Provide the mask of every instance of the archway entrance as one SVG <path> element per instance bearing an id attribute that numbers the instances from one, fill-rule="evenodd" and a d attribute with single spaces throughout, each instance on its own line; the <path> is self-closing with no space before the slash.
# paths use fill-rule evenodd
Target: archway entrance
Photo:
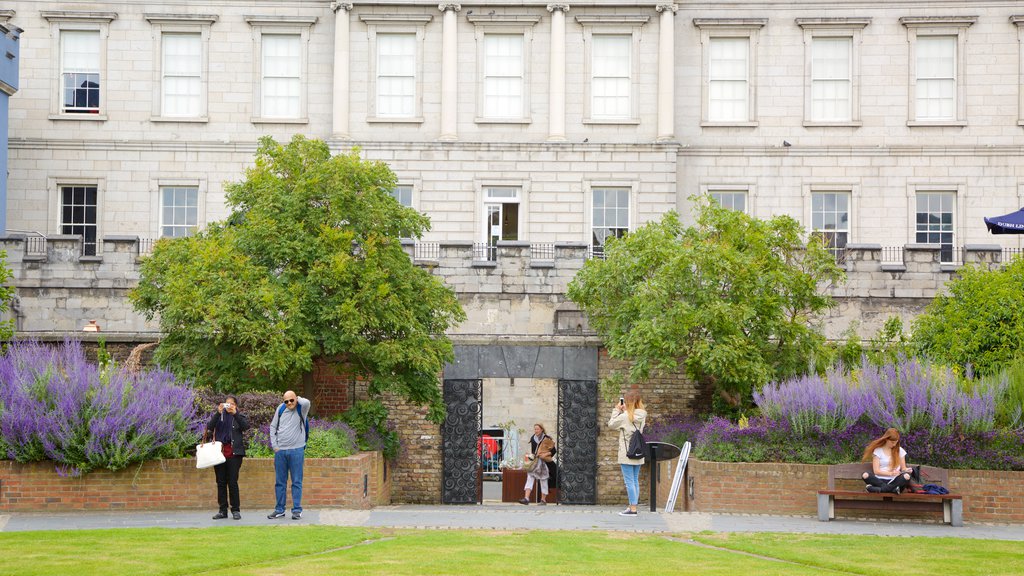
<path id="1" fill-rule="evenodd" d="M 539 401 L 535 417 L 521 416 L 515 425 L 529 436 L 535 421 L 546 421 L 549 434 L 554 434 L 558 446 L 556 476 L 550 484 L 558 487 L 557 502 L 564 504 L 596 504 L 597 436 L 597 349 L 561 346 L 484 346 L 455 346 L 456 361 L 446 366 L 443 380 L 446 420 L 442 428 L 443 475 L 441 501 L 447 504 L 467 504 L 484 502 L 484 478 L 501 481 L 503 473 L 496 466 L 506 452 L 505 441 L 516 441 L 501 436 L 497 423 L 509 420 L 494 405 L 509 400 L 509 393 L 501 387 L 518 386 L 518 396 L 511 399 L 513 403 L 537 391 L 553 397 L 549 408 Z M 495 446 L 501 446 L 499 455 L 494 455 Z"/>

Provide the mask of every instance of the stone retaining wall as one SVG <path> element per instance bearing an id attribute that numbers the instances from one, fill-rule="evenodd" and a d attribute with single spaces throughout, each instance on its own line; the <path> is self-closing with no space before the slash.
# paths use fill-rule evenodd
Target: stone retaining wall
<path id="1" fill-rule="evenodd" d="M 217 509 L 215 476 L 212 469 L 196 470 L 194 459 L 175 459 L 150 462 L 115 472 L 100 469 L 78 477 L 59 476 L 50 462 L 23 464 L 11 461 L 0 461 L 0 512 L 28 512 L 106 510 Z M 305 459 L 302 507 L 338 507 L 363 509 L 390 503 L 391 472 L 380 452 L 363 452 L 346 458 L 332 459 Z M 245 458 L 240 473 L 240 494 L 243 513 L 272 510 L 275 502 L 273 460 L 268 458 Z"/>

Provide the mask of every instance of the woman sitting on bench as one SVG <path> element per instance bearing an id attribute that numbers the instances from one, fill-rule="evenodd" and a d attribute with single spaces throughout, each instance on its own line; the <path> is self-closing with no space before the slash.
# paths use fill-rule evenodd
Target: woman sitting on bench
<path id="1" fill-rule="evenodd" d="M 906 452 L 901 446 L 899 432 L 894 428 L 889 428 L 882 436 L 869 443 L 864 452 L 863 461 L 872 461 L 872 473 L 865 472 L 862 477 L 866 484 L 867 492 L 890 492 L 898 494 L 910 481 L 913 470 L 905 464 Z"/>

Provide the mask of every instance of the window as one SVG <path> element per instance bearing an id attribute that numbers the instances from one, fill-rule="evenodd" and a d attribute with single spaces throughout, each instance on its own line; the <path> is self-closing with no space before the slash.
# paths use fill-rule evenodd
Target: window
<path id="1" fill-rule="evenodd" d="M 953 248 L 954 240 L 954 231 L 955 193 L 949 192 L 918 192 L 916 198 L 916 233 L 915 242 L 940 245 L 940 262 L 954 262 L 954 254 Z"/>
<path id="2" fill-rule="evenodd" d="M 1010 20 L 1017 28 L 1019 50 L 1018 63 L 1019 70 L 1018 75 L 1018 125 L 1024 126 L 1024 15 L 1015 15 L 1010 17 Z"/>
<path id="3" fill-rule="evenodd" d="M 592 119 L 623 119 L 632 117 L 631 93 L 632 89 L 632 65 L 631 60 L 633 44 L 631 35 L 611 35 L 597 34 L 592 36 L 591 75 L 592 90 L 591 115 Z"/>
<path id="4" fill-rule="evenodd" d="M 515 34 L 485 34 L 484 38 L 483 117 L 490 119 L 511 118 L 519 118 L 523 116 L 524 76 L 523 53 L 523 36 Z"/>
<path id="5" fill-rule="evenodd" d="M 811 71 L 811 120 L 819 122 L 839 122 L 851 120 L 852 88 L 852 38 L 836 37 L 819 37 L 812 40 Z"/>
<path id="6" fill-rule="evenodd" d="M 377 34 L 377 90 L 376 113 L 378 117 L 413 117 L 416 112 L 416 89 L 417 85 L 416 68 L 416 34 Z"/>
<path id="7" fill-rule="evenodd" d="M 836 17 L 832 18 L 797 18 L 796 23 L 804 30 L 805 58 L 805 126 L 857 126 L 861 125 L 859 105 L 860 81 L 858 53 L 863 29 L 870 24 L 871 18 Z"/>
<path id="8" fill-rule="evenodd" d="M 107 99 L 104 90 L 107 79 L 106 54 L 109 24 L 118 17 L 114 12 L 63 10 L 43 10 L 39 14 L 50 23 L 50 53 L 54 55 L 51 61 L 51 95 L 49 120 L 106 121 Z"/>
<path id="9" fill-rule="evenodd" d="M 593 196 L 592 221 L 592 248 L 594 255 L 600 257 L 604 252 L 604 247 L 610 237 L 621 238 L 629 231 L 629 188 L 596 188 L 592 190 Z"/>
<path id="10" fill-rule="evenodd" d="M 912 18 L 906 17 L 899 19 L 908 29 L 910 49 L 910 62 L 909 125 L 966 125 L 966 107 L 962 82 L 964 67 L 963 56 L 967 28 L 976 21 L 976 17 L 958 17 L 950 18 L 936 17 Z"/>
<path id="11" fill-rule="evenodd" d="M 713 191 L 708 193 L 712 199 L 724 208 L 741 212 L 746 212 L 746 203 L 747 193 L 744 191 Z"/>
<path id="12" fill-rule="evenodd" d="M 748 119 L 748 80 L 749 70 L 748 66 L 749 38 L 711 38 L 709 53 L 709 120 L 721 122 L 744 121 Z"/>
<path id="13" fill-rule="evenodd" d="M 916 55 L 916 108 L 918 120 L 955 120 L 956 82 L 956 36 L 926 36 L 918 37 Z"/>
<path id="14" fill-rule="evenodd" d="M 61 72 L 62 96 L 61 113 L 79 113 L 98 114 L 100 110 L 101 82 L 100 64 L 101 58 L 100 31 L 62 30 L 60 34 L 61 52 Z"/>
<path id="15" fill-rule="evenodd" d="M 246 21 L 252 26 L 255 52 L 254 61 L 258 63 L 259 71 L 254 87 L 254 123 L 307 123 L 307 57 L 309 29 L 318 19 L 314 17 L 290 16 L 245 16 Z"/>
<path id="16" fill-rule="evenodd" d="M 530 99 L 529 95 L 530 59 L 529 51 L 532 39 L 532 28 L 541 18 L 530 14 L 497 14 L 492 10 L 484 14 L 467 14 L 466 19 L 475 26 L 475 37 L 477 44 L 477 74 L 479 79 L 477 97 L 477 123 L 513 123 L 526 124 L 530 122 Z"/>
<path id="17" fill-rule="evenodd" d="M 424 14 L 389 13 L 360 14 L 358 19 L 366 24 L 369 38 L 367 104 L 367 122 L 380 122 L 423 123 L 422 101 L 423 83 L 423 48 L 425 27 L 434 17 Z"/>
<path id="18" fill-rule="evenodd" d="M 694 24 L 700 29 L 703 57 L 702 86 L 702 126 L 756 126 L 756 48 L 759 29 L 767 23 L 767 19 L 694 19 Z"/>
<path id="19" fill-rule="evenodd" d="M 68 185 L 59 187 L 61 220 L 60 224 L 61 234 L 82 236 L 83 246 L 83 255 L 90 256 L 96 255 L 97 247 L 97 186 L 76 186 Z"/>
<path id="20" fill-rule="evenodd" d="M 209 68 L 208 61 L 210 27 L 219 19 L 216 14 L 145 13 L 144 17 L 153 27 L 155 61 L 154 66 L 153 121 L 192 122 L 207 122 L 207 103 Z"/>
<path id="21" fill-rule="evenodd" d="M 160 187 L 160 194 L 161 208 L 160 233 L 161 237 L 182 237 L 191 235 L 198 226 L 198 187 Z"/>
<path id="22" fill-rule="evenodd" d="M 824 239 L 826 247 L 838 257 L 842 254 L 849 240 L 850 226 L 850 194 L 846 192 L 811 192 L 811 226 L 814 234 Z"/>
<path id="23" fill-rule="evenodd" d="M 262 94 L 261 109 L 264 118 L 299 118 L 301 113 L 300 99 L 301 85 L 301 56 L 300 51 L 301 39 L 300 35 L 284 34 L 264 34 L 262 38 L 262 55 L 261 70 Z"/>
<path id="24" fill-rule="evenodd" d="M 202 36 L 198 33 L 163 33 L 161 51 L 162 57 L 161 67 L 162 75 L 161 81 L 162 97 L 160 109 L 163 116 L 174 117 L 196 117 L 202 115 Z"/>
<path id="25" fill-rule="evenodd" d="M 413 187 L 406 185 L 400 185 L 391 190 L 391 196 L 403 206 L 406 207 L 412 207 L 412 197 Z"/>

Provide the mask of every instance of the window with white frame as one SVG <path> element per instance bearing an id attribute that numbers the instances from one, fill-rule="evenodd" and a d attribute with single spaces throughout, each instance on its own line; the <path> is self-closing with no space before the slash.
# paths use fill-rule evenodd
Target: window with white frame
<path id="1" fill-rule="evenodd" d="M 966 125 L 966 106 L 963 82 L 964 68 L 963 58 L 967 30 L 978 18 L 972 17 L 904 17 L 899 20 L 907 29 L 910 48 L 909 125 Z"/>
<path id="2" fill-rule="evenodd" d="M 957 36 L 918 36 L 916 44 L 915 81 L 916 119 L 921 121 L 938 120 L 956 120 L 957 70 Z"/>
<path id="3" fill-rule="evenodd" d="M 483 117 L 487 119 L 512 119 L 524 117 L 524 91 L 525 87 L 524 62 L 524 36 L 520 34 L 483 34 Z"/>
<path id="4" fill-rule="evenodd" d="M 860 92 L 859 49 L 863 29 L 871 23 L 871 18 L 857 17 L 830 17 L 826 18 L 797 18 L 795 23 L 803 29 L 805 50 L 805 126 L 825 125 L 860 126 L 859 96 Z"/>
<path id="5" fill-rule="evenodd" d="M 936 244 L 940 245 L 940 261 L 945 262 L 954 262 L 954 254 L 956 194 L 952 192 L 940 191 L 918 192 L 916 196 L 916 228 L 915 241 L 919 243 Z"/>
<path id="6" fill-rule="evenodd" d="M 391 190 L 391 196 L 401 205 L 405 207 L 413 207 L 412 199 L 413 187 L 408 185 L 399 185 Z"/>
<path id="7" fill-rule="evenodd" d="M 632 117 L 632 63 L 633 41 L 632 35 L 614 34 L 593 34 L 592 38 L 591 59 L 591 119 L 623 119 Z"/>
<path id="8" fill-rule="evenodd" d="M 746 212 L 747 191 L 733 191 L 715 190 L 708 193 L 711 198 L 718 204 L 724 208 L 741 212 Z"/>
<path id="9" fill-rule="evenodd" d="M 60 224 L 61 234 L 82 236 L 83 246 L 83 255 L 89 256 L 96 255 L 97 249 L 97 228 L 98 188 L 94 185 L 63 185 L 59 187 L 61 220 Z"/>
<path id="10" fill-rule="evenodd" d="M 603 255 L 606 244 L 609 238 L 619 238 L 624 236 L 628 233 L 630 222 L 630 215 L 629 188 L 623 187 L 594 187 L 592 191 L 592 250 L 595 255 Z"/>
<path id="11" fill-rule="evenodd" d="M 811 192 L 811 226 L 814 234 L 823 239 L 826 247 L 838 257 L 844 250 L 849 240 L 850 228 L 850 192 Z"/>
<path id="12" fill-rule="evenodd" d="M 96 114 L 100 113 L 101 81 L 105 81 L 101 76 L 101 33 L 97 30 L 61 30 L 60 35 L 61 59 L 61 85 L 62 89 L 61 112 L 76 114 Z"/>
<path id="13" fill-rule="evenodd" d="M 712 37 L 709 44 L 708 85 L 708 120 L 715 122 L 748 121 L 749 101 L 749 38 Z"/>
<path id="14" fill-rule="evenodd" d="M 254 61 L 258 67 L 254 85 L 253 109 L 254 115 L 252 121 L 256 123 L 307 123 L 308 63 L 309 30 L 317 21 L 317 17 L 295 16 L 244 16 L 252 28 L 254 44 Z"/>
<path id="15" fill-rule="evenodd" d="M 756 126 L 756 57 L 759 31 L 767 23 L 767 19 L 757 18 L 717 18 L 709 19 L 697 18 L 692 21 L 700 29 L 703 62 L 702 71 L 702 126 Z"/>
<path id="16" fill-rule="evenodd" d="M 1016 15 L 1010 17 L 1011 21 L 1017 28 L 1019 51 L 1018 63 L 1019 69 L 1018 78 L 1019 76 L 1018 91 L 1018 125 L 1024 126 L 1024 14 Z"/>
<path id="17" fill-rule="evenodd" d="M 163 33 L 161 39 L 161 115 L 169 117 L 198 117 L 203 113 L 202 106 L 202 35 L 198 33 Z"/>
<path id="18" fill-rule="evenodd" d="M 69 10 L 62 8 L 58 10 L 42 10 L 38 13 L 49 23 L 51 63 L 50 120 L 103 121 L 107 119 L 106 84 L 108 79 L 106 50 L 110 23 L 117 18 L 117 13 L 109 12 Z"/>
<path id="19" fill-rule="evenodd" d="M 810 120 L 817 122 L 843 122 L 852 120 L 852 63 L 853 37 L 813 37 L 811 47 L 811 91 Z"/>
<path id="20" fill-rule="evenodd" d="M 198 188 L 193 186 L 165 186 L 160 188 L 160 237 L 182 237 L 192 235 L 198 226 Z"/>
<path id="21" fill-rule="evenodd" d="M 297 34 L 270 34 L 266 33 L 262 35 L 261 56 L 261 115 L 266 118 L 299 118 L 301 114 L 301 95 L 302 69 L 301 36 Z"/>
<path id="22" fill-rule="evenodd" d="M 377 58 L 376 63 L 377 76 L 376 81 L 376 116 L 383 118 L 410 118 L 416 114 L 417 62 L 416 48 L 417 38 L 415 33 L 378 33 L 376 37 Z"/>

